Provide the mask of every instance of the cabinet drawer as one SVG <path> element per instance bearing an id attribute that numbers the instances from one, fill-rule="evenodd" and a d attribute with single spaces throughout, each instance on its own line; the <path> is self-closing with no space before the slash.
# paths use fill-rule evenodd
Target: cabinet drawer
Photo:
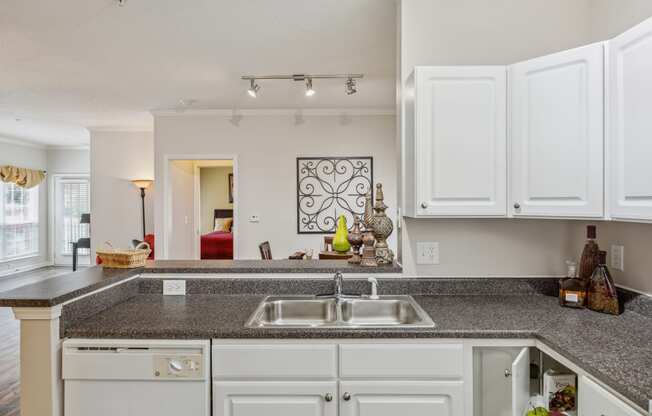
<path id="1" fill-rule="evenodd" d="M 365 378 L 370 377 L 403 378 L 428 378 L 461 379 L 463 375 L 463 344 L 415 345 L 385 344 L 353 344 L 355 345 L 340 345 L 340 377 L 345 378 Z"/>
<path id="2" fill-rule="evenodd" d="M 579 416 L 640 416 L 641 414 L 619 399 L 595 382 L 583 376 L 580 379 L 578 391 L 578 404 Z"/>
<path id="3" fill-rule="evenodd" d="M 271 379 L 308 378 L 312 379 L 335 378 L 337 374 L 337 357 L 335 345 L 283 345 L 214 345 L 212 349 L 212 363 L 213 377 L 218 379 L 263 378 Z"/>

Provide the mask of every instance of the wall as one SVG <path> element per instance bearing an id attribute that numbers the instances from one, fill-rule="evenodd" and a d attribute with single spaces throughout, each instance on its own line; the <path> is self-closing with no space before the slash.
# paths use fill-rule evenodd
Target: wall
<path id="1" fill-rule="evenodd" d="M 652 16 L 652 1 L 648 0 L 591 0 L 590 21 L 590 33 L 593 41 L 600 41 L 607 40 L 620 34 L 635 25 Z"/>
<path id="2" fill-rule="evenodd" d="M 48 170 L 49 174 L 86 174 L 90 173 L 90 148 L 50 148 L 47 150 Z"/>
<path id="3" fill-rule="evenodd" d="M 48 229 L 48 191 L 47 182 L 43 182 L 40 186 L 39 195 L 39 231 L 40 235 L 39 246 L 39 254 L 34 257 L 6 262 L 0 262 L 0 276 L 4 274 L 22 270 L 49 263 Z M 0 137 L 0 165 L 13 165 L 26 168 L 48 170 L 47 152 L 45 147 L 24 143 L 9 141 L 5 141 Z"/>
<path id="4" fill-rule="evenodd" d="M 154 157 L 153 136 L 152 132 L 106 131 L 91 131 L 91 236 L 92 252 L 105 241 L 111 241 L 115 246 L 128 247 L 133 239 L 142 237 L 141 201 L 140 191 L 129 181 L 135 179 L 154 179 Z M 153 215 L 152 204 L 156 193 L 154 184 L 147 192 L 146 202 L 147 233 L 153 232 Z"/>
<path id="5" fill-rule="evenodd" d="M 397 176 L 394 150 L 395 116 L 304 116 L 300 123 L 291 115 L 264 115 L 246 116 L 238 123 L 231 123 L 228 117 L 187 113 L 183 115 L 155 116 L 155 138 L 156 172 L 158 179 L 163 177 L 165 155 L 191 155 L 195 160 L 210 155 L 237 155 L 236 184 L 237 199 L 236 220 L 240 219 L 235 235 L 240 258 L 259 258 L 258 243 L 269 239 L 274 258 L 286 258 L 296 250 L 310 248 L 317 250 L 323 246 L 323 235 L 298 235 L 296 229 L 296 156 L 351 156 L 370 155 L 374 157 L 374 178 L 385 185 L 386 204 L 391 208 L 387 212 L 395 221 Z M 156 235 L 159 242 L 164 232 L 163 196 L 158 193 L 156 203 Z M 246 220 L 252 215 L 260 215 L 260 223 L 251 223 Z M 396 247 L 394 235 L 390 243 Z"/>
<path id="6" fill-rule="evenodd" d="M 403 85 L 415 65 L 504 65 L 546 54 L 583 45 L 590 41 L 589 0 L 456 0 L 403 0 L 399 6 L 399 72 Z M 572 254 L 569 240 L 571 233 L 571 222 L 543 220 L 408 220 L 403 230 L 403 263 L 406 274 L 441 276 L 527 276 L 560 275 L 565 272 L 564 260 Z M 440 264 L 435 266 L 417 266 L 414 257 L 417 241 L 436 241 L 440 243 Z M 399 113 L 403 110 L 403 102 L 399 100 Z"/>
<path id="7" fill-rule="evenodd" d="M 200 193 L 201 197 L 200 201 L 201 209 L 201 233 L 204 234 L 213 231 L 214 227 L 214 209 L 233 209 L 233 204 L 229 202 L 229 195 L 228 188 L 229 184 L 228 175 L 234 172 L 232 167 L 202 167 L 200 170 Z"/>

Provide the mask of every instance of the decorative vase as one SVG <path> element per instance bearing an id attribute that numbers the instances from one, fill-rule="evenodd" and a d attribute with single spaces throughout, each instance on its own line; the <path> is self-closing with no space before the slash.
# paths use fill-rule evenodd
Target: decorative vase
<path id="1" fill-rule="evenodd" d="M 393 221 L 387 216 L 385 212 L 388 207 L 384 203 L 384 196 L 381 183 L 376 184 L 376 202 L 374 206 L 374 214 L 371 223 L 376 241 L 375 248 L 375 253 L 378 264 L 392 264 L 394 257 L 394 253 L 390 250 L 386 240 L 391 234 L 393 230 Z"/>
<path id="2" fill-rule="evenodd" d="M 346 253 L 350 250 L 351 246 L 348 240 L 348 232 L 345 215 L 340 215 L 338 219 L 338 223 L 335 235 L 333 239 L 332 246 L 335 251 L 339 253 Z"/>
<path id="3" fill-rule="evenodd" d="M 372 224 L 374 213 L 373 208 L 372 197 L 372 193 L 371 188 L 365 195 L 365 206 L 364 211 L 363 222 L 366 232 L 372 228 Z"/>
<path id="4" fill-rule="evenodd" d="M 362 239 L 362 235 L 360 227 L 360 220 L 358 216 L 354 216 L 354 225 L 348 237 L 348 241 L 353 249 L 353 256 L 349 259 L 349 263 L 354 264 L 360 264 L 361 260 L 360 253 L 360 248 L 363 243 Z"/>

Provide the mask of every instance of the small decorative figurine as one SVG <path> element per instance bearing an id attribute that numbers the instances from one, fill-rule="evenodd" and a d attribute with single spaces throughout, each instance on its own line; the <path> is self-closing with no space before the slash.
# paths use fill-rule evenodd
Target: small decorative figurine
<path id="1" fill-rule="evenodd" d="M 352 247 L 353 256 L 348 260 L 349 263 L 354 264 L 361 264 L 360 249 L 363 243 L 362 238 L 362 233 L 360 227 L 360 219 L 358 216 L 354 216 L 354 224 L 352 229 L 348 236 L 348 240 Z"/>
<path id="2" fill-rule="evenodd" d="M 346 253 L 350 250 L 351 246 L 348 240 L 348 232 L 345 215 L 339 215 L 336 233 L 333 239 L 332 247 L 336 252 L 341 253 Z"/>
<path id="3" fill-rule="evenodd" d="M 386 215 L 385 211 L 388 207 L 384 203 L 384 196 L 381 183 L 376 184 L 376 202 L 374 206 L 374 210 L 375 212 L 371 221 L 371 225 L 373 229 L 374 236 L 376 240 L 375 249 L 375 254 L 378 264 L 390 264 L 393 262 L 394 256 L 387 243 L 387 239 L 393 231 L 393 221 Z"/>

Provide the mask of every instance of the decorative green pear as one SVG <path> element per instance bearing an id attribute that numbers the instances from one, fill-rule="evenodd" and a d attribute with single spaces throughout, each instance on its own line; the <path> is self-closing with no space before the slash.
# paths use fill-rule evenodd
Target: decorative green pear
<path id="1" fill-rule="evenodd" d="M 348 240 L 348 230 L 347 226 L 346 219 L 343 215 L 339 215 L 338 222 L 336 232 L 332 244 L 334 250 L 339 253 L 345 253 L 349 252 L 351 246 Z"/>

